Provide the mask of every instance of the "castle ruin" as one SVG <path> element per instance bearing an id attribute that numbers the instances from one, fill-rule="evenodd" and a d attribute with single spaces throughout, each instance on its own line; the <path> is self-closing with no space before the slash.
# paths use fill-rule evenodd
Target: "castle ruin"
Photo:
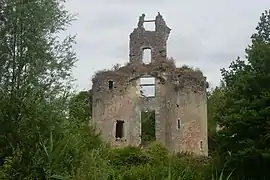
<path id="1" fill-rule="evenodd" d="M 167 42 L 171 29 L 167 26 L 165 21 L 159 12 L 154 20 L 145 20 L 145 15 L 143 14 L 139 17 L 138 27 L 134 29 L 130 36 L 130 41 L 129 45 L 130 51 L 128 64 L 122 67 L 97 73 L 93 78 L 92 93 L 92 121 L 101 133 L 101 136 L 106 140 L 114 147 L 124 147 L 129 145 L 136 146 L 141 146 L 142 142 L 142 125 L 144 114 L 148 112 L 153 112 L 154 120 L 154 131 L 155 140 L 162 143 L 171 152 L 192 152 L 199 155 L 208 155 L 207 124 L 207 98 L 206 89 L 208 84 L 201 71 L 185 67 L 181 67 L 177 68 L 172 60 L 167 58 Z M 143 54 L 146 49 L 151 50 L 151 62 L 147 64 L 143 62 Z M 145 22 L 150 23 L 155 23 L 155 31 L 149 31 L 144 28 Z"/>

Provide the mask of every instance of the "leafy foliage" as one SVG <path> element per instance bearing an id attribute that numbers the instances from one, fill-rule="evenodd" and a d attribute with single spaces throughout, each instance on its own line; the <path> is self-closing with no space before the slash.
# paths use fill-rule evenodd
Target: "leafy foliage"
<path id="1" fill-rule="evenodd" d="M 50 179 L 53 174 L 52 167 L 52 159 L 50 155 L 52 149 L 44 151 L 46 146 L 51 142 L 49 139 L 53 133 L 57 142 L 61 136 L 62 122 L 66 120 L 67 98 L 68 90 L 72 81 L 71 74 L 71 70 L 76 60 L 76 56 L 72 49 L 72 45 L 74 42 L 74 37 L 68 36 L 61 42 L 57 34 L 66 28 L 73 18 L 65 9 L 62 1 L 46 0 L 48 1 L 21 1 L 9 0 L 7 1 L 1 1 L 0 37 L 1 41 L 0 46 L 0 121 L 1 125 L 0 130 L 0 146 L 2 158 L 6 160 L 11 157 L 11 165 L 12 169 L 9 175 L 4 175 L 11 179 L 36 179 L 45 178 Z"/>
<path id="2" fill-rule="evenodd" d="M 73 80 L 71 70 L 77 59 L 72 48 L 75 38 L 70 35 L 62 40 L 58 36 L 60 32 L 64 31 L 74 18 L 64 7 L 64 0 L 25 1 L 9 0 L 1 0 L 0 5 L 0 148 L 0 179 L 16 180 L 27 179 L 72 179 L 76 180 L 91 179 L 126 179 L 158 179 L 223 179 L 269 179 L 268 170 L 270 166 L 270 49 L 270 11 L 263 13 L 255 33 L 251 36 L 252 44 L 246 49 L 247 61 L 239 59 L 232 62 L 228 70 L 222 69 L 222 84 L 211 92 L 208 97 L 209 139 L 210 154 L 213 158 L 198 157 L 188 154 L 173 154 L 168 152 L 164 146 L 154 141 L 155 134 L 154 113 L 150 114 L 143 123 L 143 140 L 148 144 L 144 149 L 129 147 L 119 149 L 112 149 L 100 139 L 99 135 L 95 133 L 94 127 L 89 127 L 88 123 L 91 117 L 91 92 L 83 91 L 76 94 L 71 93 L 71 85 Z M 222 127 L 219 131 L 215 131 L 218 124 Z M 112 70 L 118 70 L 120 66 L 115 65 Z M 215 176 L 212 169 L 217 169 Z M 182 68 L 191 69 L 187 65 Z"/>
<path id="3" fill-rule="evenodd" d="M 154 142 L 149 145 L 146 149 L 142 150 L 137 148 L 132 147 L 128 147 L 123 149 L 119 149 L 113 150 L 113 156 L 110 156 L 110 161 L 114 171 L 113 172 L 112 177 L 115 179 L 153 179 L 159 180 L 160 179 L 206 179 L 209 177 L 211 177 L 208 169 L 208 165 L 200 162 L 200 158 L 189 155 L 181 155 L 183 154 L 175 155 L 169 155 L 167 151 L 164 146 L 158 143 Z"/>
<path id="4" fill-rule="evenodd" d="M 142 127 L 142 136 L 141 134 L 142 143 L 143 145 L 147 145 L 148 143 L 156 140 L 155 133 L 156 135 L 155 128 L 155 111 L 151 111 L 147 112 L 142 111 L 141 113 Z"/>
<path id="5" fill-rule="evenodd" d="M 207 104 L 208 102 L 208 140 L 209 154 L 214 156 L 215 154 L 215 150 L 218 143 L 215 139 L 216 136 L 215 135 L 217 131 L 220 126 L 217 120 L 220 116 L 221 111 L 222 112 L 224 104 L 225 99 L 224 92 L 224 84 L 221 83 L 221 86 L 217 87 L 209 94 Z"/>
<path id="6" fill-rule="evenodd" d="M 88 91 L 81 91 L 77 94 L 74 94 L 71 98 L 69 102 L 69 114 L 71 118 L 80 119 L 82 119 L 86 121 L 91 117 L 92 113 L 92 94 L 91 96 L 92 91 L 90 89 L 89 93 Z"/>
<path id="7" fill-rule="evenodd" d="M 269 83 L 270 77 L 270 43 L 269 39 L 270 27 L 270 14 L 267 10 L 261 17 L 257 28 L 257 32 L 251 36 L 252 44 L 246 49 L 247 57 L 247 63 L 239 58 L 235 61 L 232 62 L 228 70 L 222 69 L 222 75 L 225 86 L 222 92 L 223 94 L 222 108 L 220 108 L 215 116 L 216 121 L 224 128 L 218 133 L 217 132 L 216 141 L 220 143 L 216 150 L 224 159 L 230 172 L 233 168 L 237 169 L 237 176 L 245 178 L 253 178 L 258 179 L 269 178 L 268 169 L 270 165 L 269 134 L 270 98 L 270 87 Z"/>
<path id="8" fill-rule="evenodd" d="M 120 166 L 127 167 L 146 164 L 148 163 L 148 158 L 141 150 L 141 149 L 134 147 L 125 147 L 127 148 L 120 149 L 116 149 L 111 151 L 110 160 L 113 166 Z"/>

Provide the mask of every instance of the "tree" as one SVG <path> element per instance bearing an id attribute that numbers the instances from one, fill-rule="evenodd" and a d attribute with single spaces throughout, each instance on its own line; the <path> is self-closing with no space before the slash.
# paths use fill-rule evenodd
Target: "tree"
<path id="1" fill-rule="evenodd" d="M 215 146 L 216 148 L 215 140 L 215 136 L 217 129 L 217 127 L 219 127 L 217 120 L 220 115 L 221 110 L 222 111 L 224 104 L 225 97 L 224 96 L 224 84 L 222 83 L 218 86 L 209 93 L 207 102 L 208 124 L 208 137 L 209 149 L 209 153 L 210 155 L 214 155 L 215 153 Z"/>
<path id="2" fill-rule="evenodd" d="M 88 93 L 88 91 L 81 91 L 77 94 L 74 94 L 71 98 L 69 104 L 69 116 L 75 118 L 81 117 L 78 119 L 82 119 L 84 121 L 88 121 L 90 118 L 92 114 L 92 102 L 91 89 Z"/>
<path id="3" fill-rule="evenodd" d="M 76 60 L 75 54 L 72 49 L 72 45 L 74 42 L 74 37 L 68 36 L 62 42 L 59 37 L 59 33 L 67 28 L 74 17 L 64 8 L 64 0 L 46 0 L 42 1 L 30 0 L 2 0 L 0 3 L 0 77 L 0 153 L 3 157 L 2 158 L 12 157 L 12 167 L 14 171 L 8 179 L 36 179 L 51 178 L 52 172 L 48 170 L 47 166 L 49 161 L 45 155 L 44 148 L 49 142 L 49 138 L 53 133 L 55 139 L 60 138 L 62 125 L 67 109 L 67 101 L 68 93 L 72 81 L 71 70 Z"/>
<path id="4" fill-rule="evenodd" d="M 237 173 L 234 173 L 244 179 L 251 178 L 260 179 L 269 178 L 268 169 L 270 166 L 270 133 L 269 129 L 270 105 L 270 24 L 270 11 L 266 11 L 262 15 L 256 29 L 258 31 L 251 36 L 252 43 L 246 50 L 247 57 L 247 62 L 239 58 L 231 63 L 228 70 L 222 69 L 222 76 L 225 84 L 224 93 L 225 98 L 223 108 L 219 111 L 217 116 L 215 116 L 216 120 L 223 128 L 217 135 L 216 140 L 220 143 L 217 152 L 224 157 L 226 164 L 230 171 L 235 168 Z"/>
<path id="5" fill-rule="evenodd" d="M 222 81 L 220 84 L 221 85 L 214 88 L 216 89 L 214 89 L 209 93 L 208 98 L 207 105 L 208 103 L 208 125 L 209 133 L 212 134 L 215 132 L 218 125 L 216 121 L 217 117 L 218 115 L 219 117 L 219 112 L 223 109 L 224 99 L 224 85 Z"/>

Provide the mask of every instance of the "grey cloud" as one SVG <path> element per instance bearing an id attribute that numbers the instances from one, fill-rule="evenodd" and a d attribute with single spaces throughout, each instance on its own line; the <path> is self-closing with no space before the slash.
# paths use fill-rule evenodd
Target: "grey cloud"
<path id="1" fill-rule="evenodd" d="M 78 18 L 69 29 L 69 33 L 77 33 L 77 44 L 75 47 L 79 60 L 77 66 L 74 70 L 74 74 L 77 79 L 78 89 L 91 88 L 91 78 L 94 73 L 100 69 L 109 68 L 114 64 L 119 63 L 123 64 L 128 61 L 128 42 L 131 31 L 136 27 L 138 18 L 141 13 L 145 13 L 147 19 L 151 19 L 155 17 L 158 11 L 163 15 L 167 23 L 172 29 L 168 42 L 168 56 L 174 57 L 177 61 L 177 65 L 186 64 L 200 68 L 206 75 L 211 85 L 215 86 L 219 82 L 220 76 L 220 68 L 228 67 L 231 61 L 238 56 L 244 56 L 244 50 L 250 42 L 250 36 L 254 31 L 260 16 L 263 11 L 270 7 L 270 0 L 261 0 L 259 4 L 256 1 L 212 0 L 199 1 L 195 0 L 186 1 L 180 0 L 145 0 L 129 1 L 117 0 L 113 1 L 109 0 L 101 0 L 92 2 L 83 0 L 69 0 L 67 6 L 70 11 L 75 13 L 79 13 Z"/>
<path id="2" fill-rule="evenodd" d="M 91 25 L 93 28 L 98 27 L 99 29 L 103 29 L 104 27 L 105 31 L 107 28 L 113 28 L 111 29 L 119 28 L 123 26 L 125 26 L 126 23 L 124 23 L 129 21 L 129 17 L 127 16 L 126 15 L 127 12 L 117 11 L 115 12 L 105 12 L 103 13 L 91 22 Z"/>

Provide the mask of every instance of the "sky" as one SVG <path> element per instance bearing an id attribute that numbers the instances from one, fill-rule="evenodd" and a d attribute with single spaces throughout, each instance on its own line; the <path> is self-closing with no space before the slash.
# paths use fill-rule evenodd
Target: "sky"
<path id="1" fill-rule="evenodd" d="M 79 60 L 76 64 L 73 73 L 76 80 L 76 90 L 87 90 L 91 88 L 91 81 L 93 74 L 99 70 L 111 68 L 116 63 L 123 64 L 129 61 L 129 35 L 137 25 L 138 19 L 142 12 L 146 14 L 146 19 L 154 19 L 158 12 L 160 12 L 167 24 L 172 30 L 168 40 L 167 51 L 167 55 L 175 59 L 178 66 L 186 64 L 201 69 L 210 85 L 210 87 L 215 87 L 219 82 L 221 77 L 220 72 L 220 68 L 227 68 L 233 60 L 239 56 L 245 58 L 245 49 L 250 43 L 250 37 L 254 32 L 262 12 L 270 8 L 270 0 L 167 0 L 100 0 L 96 1 L 92 0 L 69 0 L 66 5 L 67 9 L 72 13 L 77 13 L 77 20 L 73 22 L 66 33 L 76 35 L 77 44 L 73 46 Z M 152 28 L 151 24 L 146 24 L 146 29 Z"/>

